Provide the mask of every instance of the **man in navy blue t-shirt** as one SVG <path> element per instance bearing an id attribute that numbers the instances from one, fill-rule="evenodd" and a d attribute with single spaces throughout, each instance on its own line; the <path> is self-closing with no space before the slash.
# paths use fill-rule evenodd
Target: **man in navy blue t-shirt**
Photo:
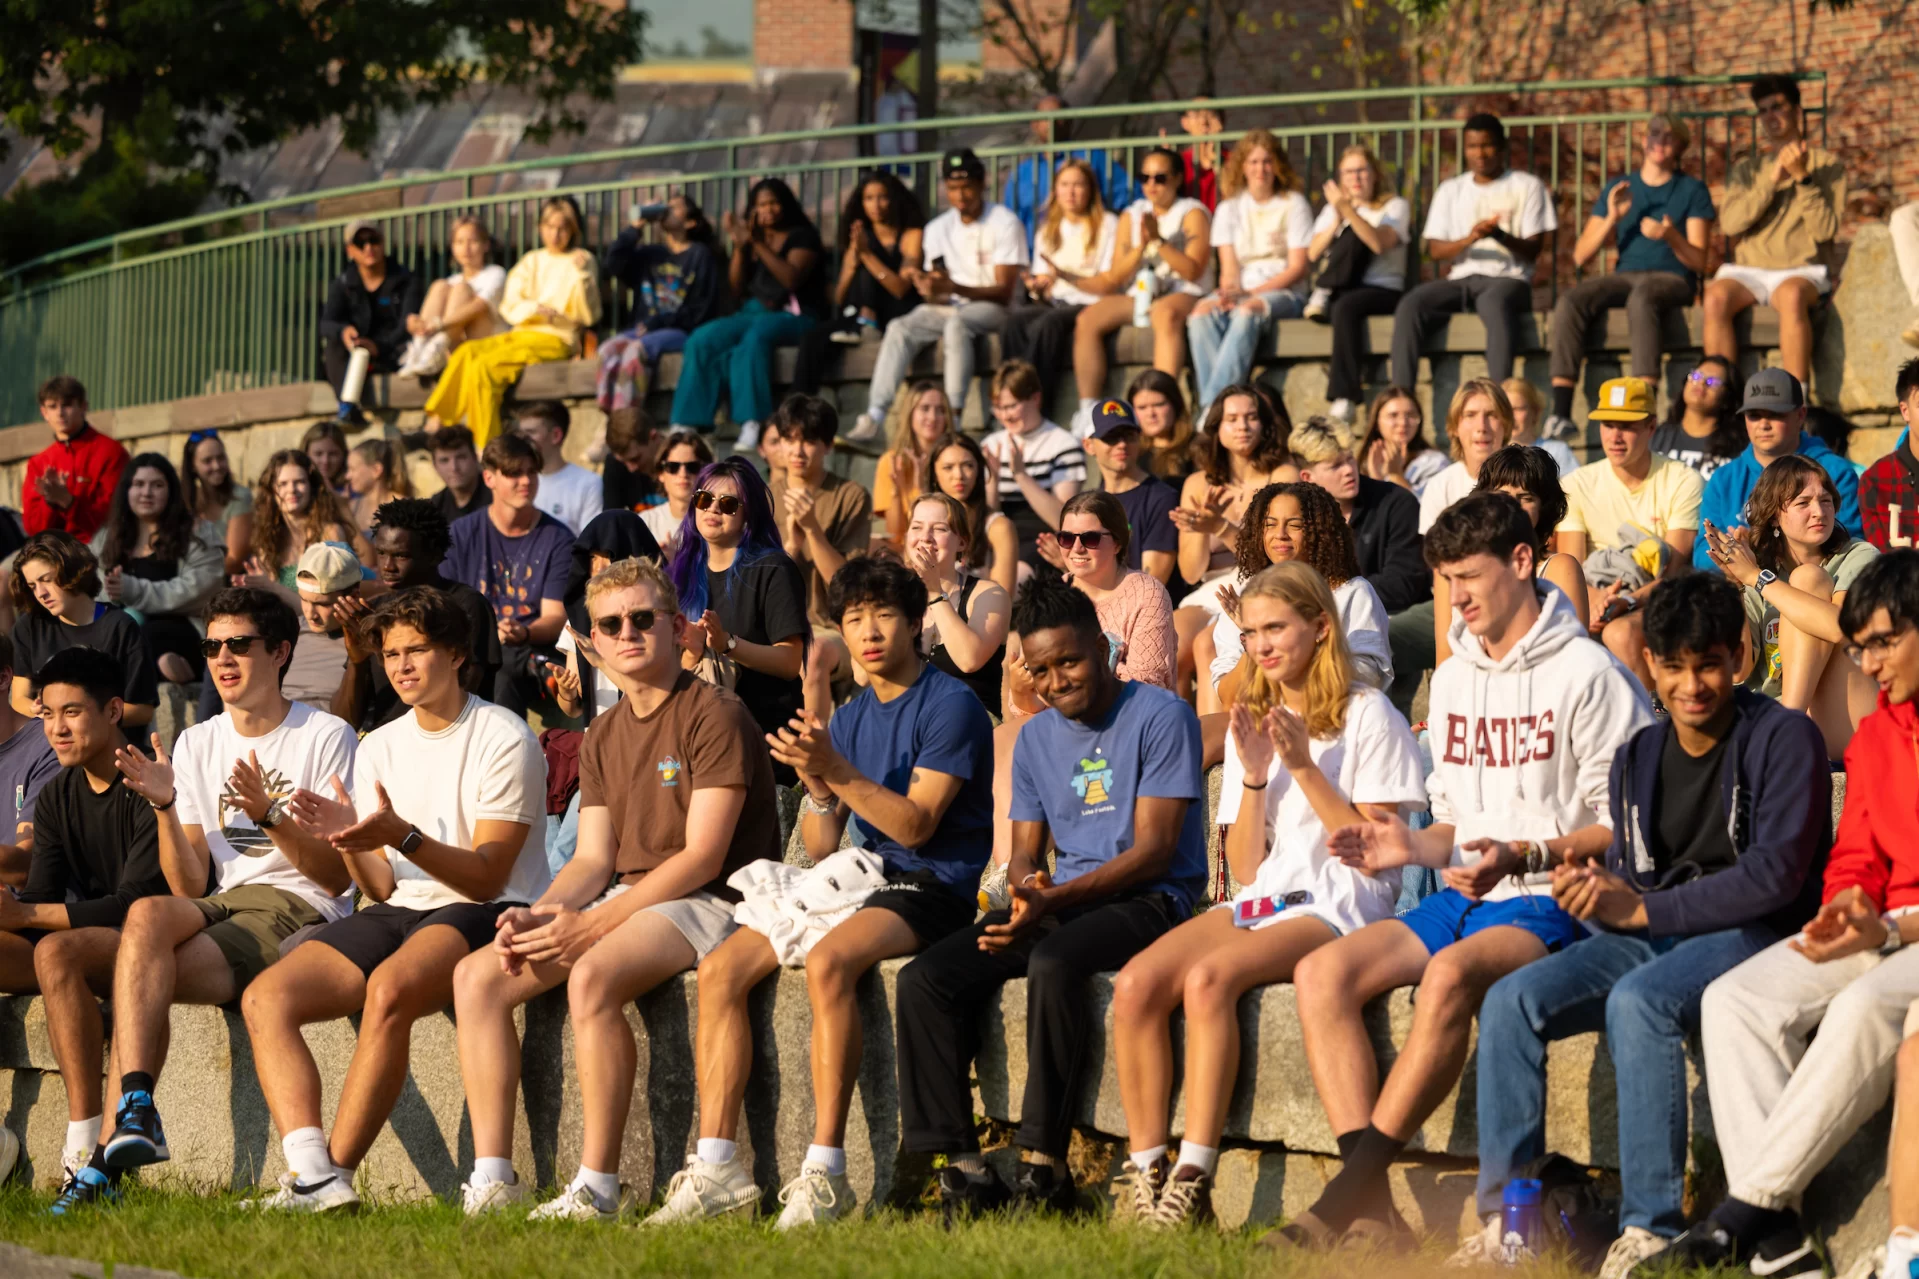
<path id="1" fill-rule="evenodd" d="M 805 961 L 813 1020 L 814 1136 L 796 1181 L 782 1193 L 781 1230 L 819 1223 L 844 1215 L 853 1205 L 843 1145 L 847 1113 L 862 1054 L 856 984 L 875 964 L 914 953 L 972 924 L 980 875 L 991 853 L 993 830 L 993 727 L 982 704 L 966 685 L 925 662 L 918 647 L 928 594 L 919 576 L 896 561 L 861 556 L 850 559 L 834 574 L 827 591 L 826 606 L 868 687 L 834 712 L 824 729 L 811 710 L 767 738 L 774 759 L 795 769 L 805 786 L 801 829 L 809 857 L 819 862 L 836 851 L 850 820 L 853 844 L 879 857 L 887 883 L 807 951 Z M 737 1115 L 751 1063 L 750 1036 L 707 1036 L 706 1028 L 730 1017 L 744 1026 L 748 994 L 780 965 L 770 940 L 750 927 L 740 927 L 700 964 L 701 1077 L 734 1080 L 734 1091 L 710 1109 L 715 1114 Z M 731 1047 L 734 1061 L 708 1059 Z M 702 1148 L 709 1117 L 703 1105 Z"/>
<path id="2" fill-rule="evenodd" d="M 1092 411 L 1093 429 L 1085 447 L 1100 469 L 1103 489 L 1116 497 L 1125 512 L 1131 531 L 1126 554 L 1127 567 L 1145 570 L 1172 589 L 1182 586 L 1175 581 L 1179 530 L 1170 515 L 1180 502 L 1180 491 L 1139 465 L 1143 434 L 1130 404 L 1118 398 L 1099 402 Z"/>
<path id="3" fill-rule="evenodd" d="M 1647 121 L 1642 169 L 1609 181 L 1600 191 L 1574 250 L 1575 265 L 1582 268 L 1612 242 L 1617 252 L 1614 273 L 1591 277 L 1560 297 L 1551 324 L 1552 413 L 1541 433 L 1549 439 L 1572 434 L 1572 403 L 1590 325 L 1610 308 L 1624 305 L 1628 314 L 1631 354 L 1630 374 L 1656 386 L 1660 371 L 1662 316 L 1669 310 L 1689 305 L 1696 295 L 1716 212 L 1704 183 L 1678 169 L 1691 136 L 1685 122 L 1670 114 L 1657 114 Z"/>
<path id="4" fill-rule="evenodd" d="M 1201 737 L 1194 711 L 1169 691 L 1116 677 L 1109 664 L 1106 640 L 1091 600 L 1068 585 L 1034 579 L 1021 591 L 1012 618 L 1036 692 L 1049 708 L 1023 726 L 1014 749 L 1011 809 L 1013 836 L 1009 874 L 1015 904 L 927 949 L 899 974 L 896 1015 L 903 1146 L 907 1151 L 949 1156 L 939 1178 L 939 1196 L 949 1217 L 1004 1204 L 1010 1193 L 986 1168 L 976 1140 L 968 1065 L 979 1049 L 979 1013 L 1009 979 L 1027 978 L 1027 1081 L 1016 1142 L 1024 1156 L 1011 1195 L 1034 1207 L 1069 1208 L 1076 1193 L 1065 1163 L 1072 1119 L 1079 1107 L 1083 1056 L 1092 1028 L 1088 980 L 1093 973 L 1116 970 L 1191 914 L 1206 880 Z M 1057 850 L 1053 872 L 1044 869 L 1049 835 Z"/>

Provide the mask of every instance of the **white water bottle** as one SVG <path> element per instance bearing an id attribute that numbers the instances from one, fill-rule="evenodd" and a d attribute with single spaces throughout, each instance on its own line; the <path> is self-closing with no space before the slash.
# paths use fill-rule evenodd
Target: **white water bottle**
<path id="1" fill-rule="evenodd" d="M 1150 311 L 1155 293 L 1155 275 L 1151 268 L 1142 266 L 1135 276 L 1131 290 L 1133 298 L 1133 326 L 1137 328 L 1146 328 L 1150 326 Z"/>
<path id="2" fill-rule="evenodd" d="M 370 353 L 365 347 L 355 347 L 350 354 L 349 361 L 338 398 L 342 406 L 358 407 L 370 361 Z"/>

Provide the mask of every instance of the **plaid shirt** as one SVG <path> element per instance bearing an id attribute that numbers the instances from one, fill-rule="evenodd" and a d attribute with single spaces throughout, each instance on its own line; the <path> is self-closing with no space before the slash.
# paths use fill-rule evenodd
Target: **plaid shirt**
<path id="1" fill-rule="evenodd" d="M 1919 528 L 1919 457 L 1915 457 L 1909 439 L 1868 467 L 1860 479 L 1858 501 L 1866 540 L 1882 552 L 1914 545 Z"/>

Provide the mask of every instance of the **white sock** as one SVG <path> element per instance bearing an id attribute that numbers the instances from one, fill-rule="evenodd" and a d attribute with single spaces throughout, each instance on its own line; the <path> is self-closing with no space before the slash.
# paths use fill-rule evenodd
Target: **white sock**
<path id="1" fill-rule="evenodd" d="M 476 1157 L 474 1169 L 470 1184 L 477 1185 L 496 1183 L 513 1184 L 518 1181 L 510 1159 L 490 1157 Z"/>
<path id="2" fill-rule="evenodd" d="M 68 1121 L 65 1148 L 69 1151 L 91 1153 L 99 1144 L 103 1121 L 103 1116 L 96 1116 L 79 1121 Z"/>
<path id="3" fill-rule="evenodd" d="M 733 1141 L 723 1139 L 702 1137 L 697 1140 L 696 1155 L 702 1162 L 713 1164 L 724 1164 L 732 1162 L 737 1157 L 737 1144 Z"/>
<path id="4" fill-rule="evenodd" d="M 1145 1150 L 1129 1152 L 1129 1160 L 1136 1169 L 1144 1170 L 1149 1168 L 1167 1153 L 1168 1145 L 1162 1144 Z"/>
<path id="5" fill-rule="evenodd" d="M 948 1165 L 956 1168 L 971 1179 L 986 1176 L 987 1168 L 982 1154 L 975 1152 L 949 1155 Z"/>
<path id="6" fill-rule="evenodd" d="M 1329 407 L 1331 415 L 1337 418 L 1345 418 L 1352 410 L 1352 404 L 1350 400 L 1342 398 L 1334 400 Z"/>
<path id="7" fill-rule="evenodd" d="M 1063 1159 L 1039 1151 L 1023 1150 L 1021 1154 L 1021 1163 L 1039 1166 L 1058 1166 L 1064 1163 Z"/>
<path id="8" fill-rule="evenodd" d="M 1219 1152 L 1217 1147 L 1205 1146 L 1188 1141 L 1182 1141 L 1176 1167 L 1194 1167 L 1211 1176 L 1216 1170 Z"/>
<path id="9" fill-rule="evenodd" d="M 590 1192 L 601 1207 L 617 1206 L 620 1190 L 617 1173 L 606 1173 L 590 1170 L 582 1165 L 568 1189 L 569 1193 L 575 1189 L 584 1188 Z"/>
<path id="10" fill-rule="evenodd" d="M 1079 407 L 1078 412 L 1080 416 L 1090 417 L 1093 407 L 1097 401 L 1093 398 L 1082 397 L 1079 402 Z"/>
<path id="11" fill-rule="evenodd" d="M 825 1167 L 828 1173 L 834 1175 L 844 1175 L 846 1171 L 846 1156 L 843 1148 L 810 1144 L 805 1157 L 806 1162 L 819 1164 Z"/>
<path id="12" fill-rule="evenodd" d="M 329 1156 L 324 1130 L 318 1127 L 307 1127 L 292 1131 L 283 1138 L 283 1150 L 289 1169 L 305 1184 L 317 1183 L 338 1174 Z"/>
<path id="13" fill-rule="evenodd" d="M 1881 1279 L 1909 1279 L 1915 1263 L 1919 1263 L 1919 1232 L 1907 1227 L 1899 1227 L 1892 1231 L 1887 1244 L 1886 1264 L 1879 1272 Z"/>

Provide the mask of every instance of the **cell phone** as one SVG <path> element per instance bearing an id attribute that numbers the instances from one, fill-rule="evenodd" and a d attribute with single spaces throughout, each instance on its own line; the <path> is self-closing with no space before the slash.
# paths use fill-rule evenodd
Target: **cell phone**
<path id="1" fill-rule="evenodd" d="M 1617 618 L 1629 614 L 1638 608 L 1637 598 L 1631 594 L 1622 594 L 1614 597 L 1602 612 L 1600 620 L 1602 624 L 1611 622 Z"/>
<path id="2" fill-rule="evenodd" d="M 1314 895 L 1308 890 L 1296 890 L 1280 896 L 1264 896 L 1234 903 L 1234 921 L 1235 927 L 1248 928 L 1298 906 L 1311 904 Z"/>

